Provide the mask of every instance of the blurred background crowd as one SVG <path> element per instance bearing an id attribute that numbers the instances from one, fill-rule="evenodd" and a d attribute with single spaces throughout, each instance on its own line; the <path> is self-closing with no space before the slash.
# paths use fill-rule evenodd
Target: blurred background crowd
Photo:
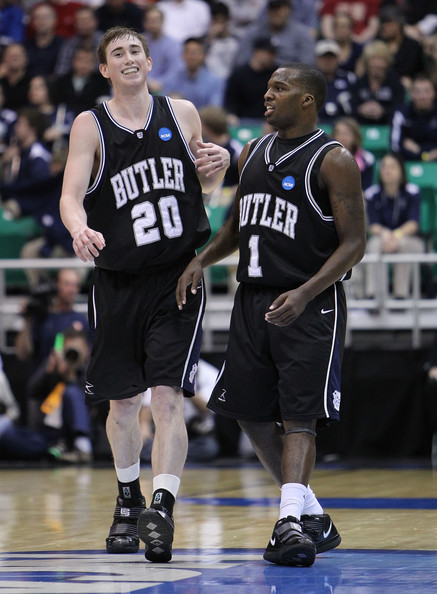
<path id="1" fill-rule="evenodd" d="M 29 258 L 72 257 L 71 240 L 60 219 L 58 205 L 71 125 L 76 115 L 111 97 L 111 87 L 98 71 L 96 48 L 105 30 L 115 25 L 129 26 L 146 35 L 154 65 L 148 79 L 150 93 L 188 99 L 199 109 L 205 139 L 227 147 L 231 155 L 231 165 L 220 190 L 205 198 L 214 232 L 220 226 L 230 205 L 238 179 L 237 161 L 246 140 L 272 131 L 263 124 L 264 95 L 271 73 L 281 64 L 298 60 L 316 65 L 327 77 L 328 94 L 318 124 L 352 152 L 361 171 L 368 219 L 368 253 L 420 253 L 434 249 L 434 220 L 429 219 L 429 204 L 435 205 L 437 170 L 427 176 L 434 179 L 429 192 L 411 178 L 412 166 L 437 166 L 437 0 L 61 0 L 0 0 L 0 258 L 15 256 Z M 26 270 L 26 290 L 32 294 L 22 311 L 23 324 L 13 345 L 19 360 L 28 362 L 21 416 L 0 368 L 0 456 L 50 456 L 54 459 L 82 462 L 92 459 L 96 428 L 101 427 L 104 411 L 93 420 L 79 402 L 88 352 L 88 331 L 86 318 L 73 314 L 76 296 L 86 288 L 86 273 L 63 269 L 56 278 L 39 269 Z M 216 432 L 204 406 L 209 389 L 199 388 L 203 394 L 193 412 L 190 428 L 192 435 L 205 441 L 196 450 L 197 456 L 238 455 L 249 451 L 235 434 L 215 443 L 208 440 Z M 411 292 L 409 263 L 395 265 L 390 289 L 396 299 L 406 299 Z M 373 298 L 376 288 L 372 270 L 360 267 L 351 288 L 354 296 Z M 26 221 L 27 227 L 17 255 L 7 233 L 16 221 Z M 144 429 L 144 459 L 148 459 L 152 433 L 145 398 Z M 432 277 L 426 288 L 429 298 L 436 295 Z M 29 450 L 19 449 L 22 443 L 33 444 Z"/>

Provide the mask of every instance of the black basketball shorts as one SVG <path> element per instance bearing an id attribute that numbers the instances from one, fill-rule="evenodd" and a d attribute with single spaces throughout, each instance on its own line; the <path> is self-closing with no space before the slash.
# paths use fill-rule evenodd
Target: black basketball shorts
<path id="1" fill-rule="evenodd" d="M 264 317 L 271 304 L 285 290 L 241 283 L 237 291 L 232 316 L 226 358 L 207 406 L 218 414 L 237 419 L 256 422 L 304 419 L 318 419 L 319 425 L 339 420 L 341 393 L 341 362 L 343 353 L 346 323 L 346 304 L 343 286 L 340 282 L 330 287 L 310 302 L 297 320 L 288 326 L 282 327 L 275 326 L 265 321 Z"/>
<path id="2" fill-rule="evenodd" d="M 187 303 L 181 311 L 177 307 L 175 293 L 177 281 L 187 262 L 168 270 L 141 275 L 96 268 L 89 296 L 89 322 L 94 334 L 92 350 L 88 369 L 85 395 L 88 405 L 104 400 L 129 398 L 144 391 L 148 388 L 160 385 L 182 388 L 186 396 L 193 396 L 202 336 L 202 322 L 205 306 L 205 294 L 202 282 L 195 296 L 187 290 Z"/>

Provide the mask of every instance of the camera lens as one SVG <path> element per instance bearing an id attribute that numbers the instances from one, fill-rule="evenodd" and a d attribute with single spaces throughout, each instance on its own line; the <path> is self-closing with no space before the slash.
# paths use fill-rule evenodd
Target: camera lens
<path id="1" fill-rule="evenodd" d="M 72 363 L 76 363 L 79 359 L 80 354 L 77 350 L 72 348 L 68 348 L 64 353 L 64 357 L 67 362 Z"/>

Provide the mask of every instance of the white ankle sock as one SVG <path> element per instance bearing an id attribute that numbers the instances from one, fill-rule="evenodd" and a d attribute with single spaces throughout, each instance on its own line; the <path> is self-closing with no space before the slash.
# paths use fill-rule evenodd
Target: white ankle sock
<path id="1" fill-rule="evenodd" d="M 303 510 L 302 515 L 318 515 L 323 514 L 323 509 L 316 497 L 310 486 L 308 484 L 307 493 L 305 497 L 305 501 Z"/>
<path id="2" fill-rule="evenodd" d="M 305 497 L 307 492 L 307 487 L 299 483 L 287 483 L 281 486 L 281 498 L 279 519 L 284 518 L 288 516 L 292 516 L 299 520 L 300 520 L 304 506 Z"/>
<path id="3" fill-rule="evenodd" d="M 134 464 L 127 468 L 121 468 L 115 467 L 116 472 L 118 480 L 122 483 L 130 483 L 139 478 L 140 472 L 140 460 Z"/>
<path id="4" fill-rule="evenodd" d="M 177 494 L 180 484 L 180 478 L 175 475 L 167 474 L 159 474 L 153 478 L 153 492 L 159 489 L 164 489 L 168 491 L 176 498 Z"/>

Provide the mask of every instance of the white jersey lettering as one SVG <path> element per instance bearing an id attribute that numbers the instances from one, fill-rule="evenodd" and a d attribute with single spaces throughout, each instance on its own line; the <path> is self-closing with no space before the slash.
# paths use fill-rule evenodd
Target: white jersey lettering
<path id="1" fill-rule="evenodd" d="M 293 239 L 295 238 L 295 228 L 298 216 L 298 207 L 284 199 L 276 196 L 273 199 L 272 207 L 273 211 L 273 216 L 268 215 L 270 205 L 273 197 L 269 194 L 255 193 L 243 196 L 240 200 L 240 228 L 249 225 L 267 227 L 284 234 Z"/>
<path id="2" fill-rule="evenodd" d="M 110 180 L 114 194 L 117 209 L 121 208 L 130 201 L 146 195 L 153 190 L 165 189 L 185 192 L 183 164 L 181 160 L 168 157 L 161 157 L 157 164 L 154 158 L 146 159 L 138 162 L 122 170 L 110 178 Z"/>

